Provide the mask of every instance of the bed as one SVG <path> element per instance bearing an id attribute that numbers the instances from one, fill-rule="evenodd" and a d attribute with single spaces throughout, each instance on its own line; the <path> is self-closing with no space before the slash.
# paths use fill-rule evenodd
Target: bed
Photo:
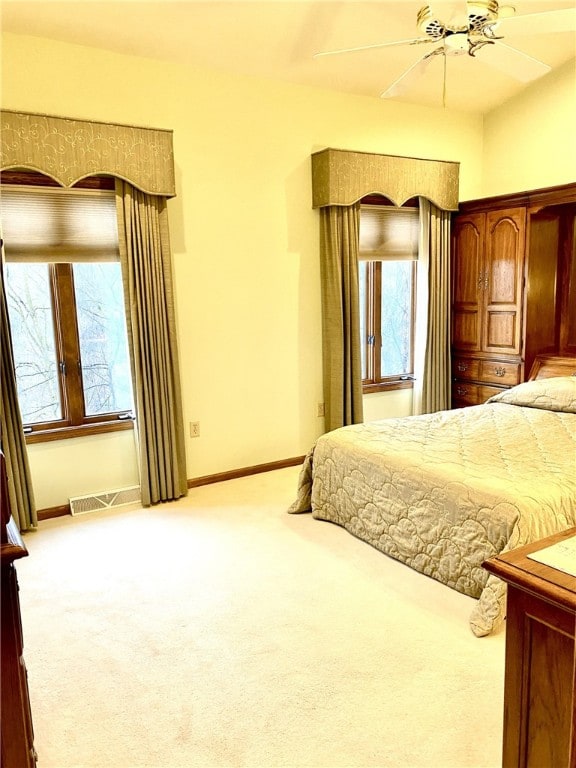
<path id="1" fill-rule="evenodd" d="M 497 628 L 505 616 L 505 584 L 482 568 L 485 559 L 576 525 L 576 357 L 537 356 L 528 381 L 491 397 L 485 404 L 419 416 L 395 418 L 339 428 L 320 437 L 306 457 L 299 477 L 297 498 L 289 512 L 311 512 L 316 519 L 334 522 L 389 556 L 477 600 L 470 616 L 470 626 L 476 636 L 486 636 Z"/>

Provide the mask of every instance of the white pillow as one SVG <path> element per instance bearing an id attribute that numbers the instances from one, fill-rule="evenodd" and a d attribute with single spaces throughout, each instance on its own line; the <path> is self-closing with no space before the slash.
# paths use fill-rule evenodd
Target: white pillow
<path id="1" fill-rule="evenodd" d="M 559 377 L 538 379 L 523 383 L 492 396 L 486 403 L 505 403 L 515 405 L 576 414 L 576 376 Z"/>

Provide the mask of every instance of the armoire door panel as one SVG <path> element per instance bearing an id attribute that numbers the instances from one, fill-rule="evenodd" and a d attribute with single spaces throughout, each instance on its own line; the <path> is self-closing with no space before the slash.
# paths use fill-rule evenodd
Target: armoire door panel
<path id="1" fill-rule="evenodd" d="M 492 211 L 486 214 L 486 236 L 484 267 L 486 278 L 483 297 L 484 331 L 482 337 L 482 349 L 489 352 L 504 352 L 519 355 L 521 343 L 521 322 L 526 210 L 522 207 Z"/>
<path id="2" fill-rule="evenodd" d="M 453 274 L 454 278 L 453 289 L 453 300 L 457 305 L 461 303 L 472 304 L 477 304 L 482 279 L 481 266 L 482 261 L 485 218 L 484 214 L 459 218 L 455 228 L 453 249 L 454 257 Z"/>
<path id="3" fill-rule="evenodd" d="M 488 242 L 500 247 L 507 254 L 515 252 L 519 240 L 524 240 L 526 212 L 525 208 L 510 208 L 492 211 L 488 211 L 486 215 L 486 233 Z"/>
<path id="4" fill-rule="evenodd" d="M 525 239 L 525 226 L 526 214 L 525 209 L 507 209 L 509 210 L 487 212 L 487 234 L 485 260 L 485 272 L 487 279 L 486 288 L 486 304 L 496 303 L 500 304 L 504 303 L 515 304 L 519 302 L 522 285 L 522 273 L 524 261 Z"/>
<path id="5" fill-rule="evenodd" d="M 457 305 L 464 304 L 475 304 L 478 300 L 478 287 L 481 281 L 480 269 L 475 269 L 459 270 L 456 274 L 454 285 L 454 301 Z"/>
<path id="6" fill-rule="evenodd" d="M 495 311 L 489 310 L 486 315 L 485 332 L 483 343 L 483 350 L 491 352 L 497 352 L 509 354 L 519 354 L 520 337 L 517 311 L 513 310 L 509 311 Z"/>
<path id="7" fill-rule="evenodd" d="M 486 294 L 486 301 L 488 305 L 517 304 L 521 287 L 521 281 L 517 272 L 516 264 L 503 259 L 496 258 L 489 262 L 489 266 L 487 272 L 487 279 L 485 284 Z"/>
<path id="8" fill-rule="evenodd" d="M 484 213 L 458 217 L 453 231 L 452 302 L 453 307 L 452 322 L 452 342 L 455 348 L 468 351 L 479 351 L 481 342 L 481 325 L 480 312 L 483 281 L 482 266 L 486 217 Z"/>
<path id="9" fill-rule="evenodd" d="M 452 316 L 452 342 L 455 348 L 462 350 L 473 351 L 478 351 L 480 347 L 480 338 L 479 315 L 478 310 L 472 310 L 468 311 L 454 308 Z"/>

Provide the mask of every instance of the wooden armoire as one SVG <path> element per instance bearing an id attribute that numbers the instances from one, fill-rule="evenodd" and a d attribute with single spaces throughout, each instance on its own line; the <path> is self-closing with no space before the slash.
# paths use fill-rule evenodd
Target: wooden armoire
<path id="1" fill-rule="evenodd" d="M 498 391 L 524 381 L 528 376 L 535 356 L 541 352 L 576 354 L 576 183 L 550 188 L 465 202 L 454 217 L 452 231 L 452 408 L 482 403 Z"/>
<path id="2" fill-rule="evenodd" d="M 33 740 L 33 730 L 29 696 L 27 673 L 23 655 L 23 636 L 20 609 L 18 581 L 14 562 L 28 554 L 10 512 L 6 466 L 4 455 L 0 450 L 0 537 L 1 593 L 0 605 L 1 621 L 0 643 L 1 657 L 0 684 L 0 768 L 35 768 L 37 761 Z"/>

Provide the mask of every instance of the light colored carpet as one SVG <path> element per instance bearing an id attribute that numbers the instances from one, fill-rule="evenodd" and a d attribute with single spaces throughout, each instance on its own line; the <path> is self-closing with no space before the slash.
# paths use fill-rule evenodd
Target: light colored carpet
<path id="1" fill-rule="evenodd" d="M 31 556 L 18 563 L 25 647 L 40 768 L 344 768 L 500 766 L 501 757 L 504 633 L 478 640 L 467 626 L 473 601 L 386 557 L 335 525 L 285 513 L 295 496 L 298 467 L 193 489 L 187 499 L 147 510 L 128 508 L 52 520 L 24 538 Z"/>

